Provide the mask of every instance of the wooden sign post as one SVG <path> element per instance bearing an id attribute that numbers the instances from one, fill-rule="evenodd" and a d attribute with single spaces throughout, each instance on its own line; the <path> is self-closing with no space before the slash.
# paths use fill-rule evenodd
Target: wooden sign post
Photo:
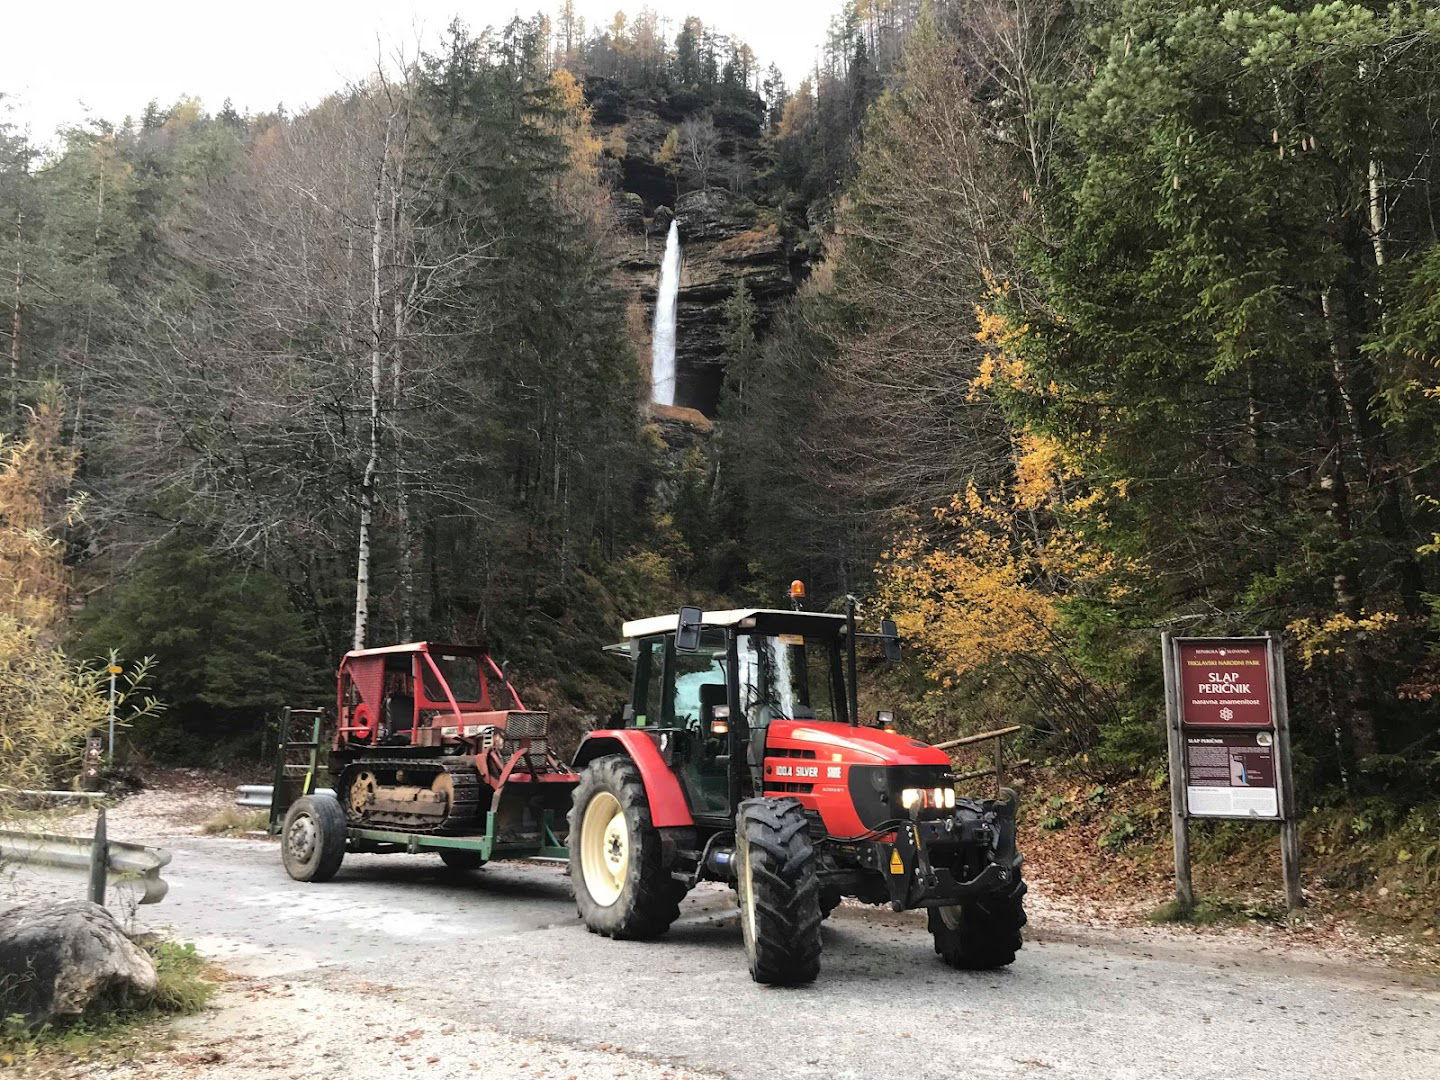
<path id="1" fill-rule="evenodd" d="M 1272 820 L 1280 823 L 1282 864 L 1287 904 L 1292 911 L 1303 905 L 1299 873 L 1298 827 L 1293 782 L 1283 652 L 1272 635 L 1241 638 L 1184 638 L 1166 633 L 1162 633 L 1177 900 L 1186 910 L 1194 905 L 1189 852 L 1188 822 L 1192 818 Z"/>

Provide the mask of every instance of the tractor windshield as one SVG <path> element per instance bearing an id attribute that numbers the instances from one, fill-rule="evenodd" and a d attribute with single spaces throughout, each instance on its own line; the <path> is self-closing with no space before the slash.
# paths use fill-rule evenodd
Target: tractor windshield
<path id="1" fill-rule="evenodd" d="M 475 702 L 481 700 L 481 686 L 479 668 L 479 658 L 473 655 L 432 655 L 432 658 L 457 702 Z M 422 668 L 427 699 L 442 703 L 445 699 L 445 690 L 435 678 L 434 673 L 427 664 Z"/>
<path id="2" fill-rule="evenodd" d="M 836 708 L 834 692 L 838 671 L 838 656 L 832 640 L 797 634 L 740 634 L 737 639 L 738 675 L 742 706 L 751 727 L 763 727 L 774 719 L 832 721 L 842 719 Z"/>

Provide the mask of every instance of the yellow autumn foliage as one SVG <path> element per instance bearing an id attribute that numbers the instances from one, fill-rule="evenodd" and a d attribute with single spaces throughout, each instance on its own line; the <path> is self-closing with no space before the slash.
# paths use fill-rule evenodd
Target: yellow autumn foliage
<path id="1" fill-rule="evenodd" d="M 560 68 L 550 78 L 562 108 L 560 132 L 569 153 L 569 163 L 572 170 L 588 182 L 598 177 L 600 155 L 603 149 L 603 141 L 594 134 L 591 123 L 591 112 L 584 100 L 583 88 L 572 73 Z"/>
<path id="2" fill-rule="evenodd" d="M 1067 595 L 1087 595 L 1122 600 L 1140 566 L 1117 558 L 1098 541 L 1108 526 L 1106 510 L 1112 501 L 1126 498 L 1127 482 L 1091 483 L 1084 477 L 1080 460 L 1053 436 L 1025 427 L 1013 435 L 1011 475 L 1004 482 L 984 491 L 972 483 L 933 513 L 935 524 L 923 529 L 918 521 L 905 528 L 882 560 L 878 572 L 883 600 L 905 635 L 931 659 L 932 675 L 944 683 L 989 665 L 1053 651 L 1063 633 L 1058 604 Z M 1013 352 L 1030 328 L 1011 324 L 1005 317 L 977 307 L 978 339 L 988 347 L 971 387 L 972 396 L 990 392 L 1002 380 L 1009 389 L 1039 393 L 1042 389 Z"/>
<path id="3" fill-rule="evenodd" d="M 54 625 L 62 612 L 67 592 L 62 543 L 55 533 L 56 526 L 72 523 L 78 511 L 78 503 L 65 497 L 76 466 L 76 456 L 61 443 L 61 412 L 54 403 L 41 403 L 31 414 L 22 437 L 11 439 L 0 438 L 0 613 L 42 635 Z"/>
<path id="4" fill-rule="evenodd" d="M 1308 668 L 1318 659 L 1341 655 L 1351 646 L 1373 637 L 1402 629 L 1408 621 L 1397 613 L 1380 611 L 1368 613 L 1363 612 L 1357 617 L 1342 613 L 1335 613 L 1322 618 L 1303 618 L 1288 623 L 1287 630 L 1294 637 L 1303 663 Z"/>
<path id="5" fill-rule="evenodd" d="M 948 687 L 955 677 L 1032 647 L 1051 633 L 1057 617 L 1053 597 L 1030 585 L 1035 553 L 1029 542 L 990 533 L 972 515 L 985 513 L 983 506 L 976 512 L 959 497 L 940 517 L 954 530 L 945 546 L 935 546 L 918 527 L 907 531 L 885 556 L 880 569 L 881 597 L 905 638 L 920 645 L 933 660 L 932 674 Z"/>
<path id="6" fill-rule="evenodd" d="M 67 595 L 67 582 L 58 528 L 74 519 L 79 507 L 66 494 L 76 466 L 76 455 L 63 444 L 59 403 L 43 402 L 32 411 L 21 437 L 0 442 L 0 790 L 28 788 L 52 783 L 56 769 L 71 776 L 86 733 L 101 722 L 108 709 L 95 670 L 70 663 L 52 641 Z"/>

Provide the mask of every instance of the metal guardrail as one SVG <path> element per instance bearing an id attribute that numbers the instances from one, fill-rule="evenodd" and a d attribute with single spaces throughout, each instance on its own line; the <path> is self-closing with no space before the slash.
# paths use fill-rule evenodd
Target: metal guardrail
<path id="1" fill-rule="evenodd" d="M 159 903 L 168 892 L 168 884 L 160 876 L 160 870 L 171 862 L 172 856 L 168 850 L 107 839 L 103 808 L 99 815 L 95 836 L 89 838 L 27 832 L 18 830 L 0 830 L 0 864 L 11 861 L 89 874 L 89 899 L 103 905 L 107 883 L 137 882 L 143 890 L 139 904 Z"/>
<path id="2" fill-rule="evenodd" d="M 236 788 L 235 805 L 246 808 L 267 810 L 271 807 L 273 798 L 273 785 L 241 785 Z M 335 796 L 335 792 L 332 788 L 324 787 L 315 789 L 314 794 Z"/>

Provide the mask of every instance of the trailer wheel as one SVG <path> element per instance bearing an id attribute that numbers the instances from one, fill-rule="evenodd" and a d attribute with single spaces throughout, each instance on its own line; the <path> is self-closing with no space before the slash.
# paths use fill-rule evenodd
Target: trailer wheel
<path id="1" fill-rule="evenodd" d="M 819 973 L 821 946 L 821 912 L 815 850 L 809 836 L 809 822 L 800 801 L 790 798 L 754 798 L 741 803 L 737 817 L 737 879 L 743 938 L 753 980 L 774 985 L 800 985 L 812 982 Z"/>
<path id="2" fill-rule="evenodd" d="M 482 857 L 477 851 L 454 848 L 439 848 L 438 853 L 445 867 L 449 870 L 457 872 L 464 872 L 477 870 L 484 866 L 487 860 Z"/>
<path id="3" fill-rule="evenodd" d="M 1026 889 L 1023 882 L 1007 896 L 988 897 L 968 904 L 929 909 L 929 928 L 933 937 L 935 950 L 949 966 L 964 970 L 986 970 L 1006 966 L 1014 962 L 1023 943 L 1022 930 L 1027 920 L 1022 899 Z"/>
<path id="4" fill-rule="evenodd" d="M 310 882 L 323 882 L 332 879 L 340 867 L 345 852 L 346 838 L 345 814 L 337 799 L 328 795 L 310 795 L 296 800 L 287 811 L 281 832 L 282 859 L 287 873 L 295 880 Z"/>
<path id="5" fill-rule="evenodd" d="M 643 782 L 635 764 L 624 755 L 607 755 L 593 760 L 580 770 L 580 780 L 573 793 L 569 821 L 570 871 L 578 911 L 590 932 L 617 939 L 646 939 L 661 936 L 679 916 L 679 902 L 687 890 L 662 866 L 659 833 L 653 826 Z"/>

